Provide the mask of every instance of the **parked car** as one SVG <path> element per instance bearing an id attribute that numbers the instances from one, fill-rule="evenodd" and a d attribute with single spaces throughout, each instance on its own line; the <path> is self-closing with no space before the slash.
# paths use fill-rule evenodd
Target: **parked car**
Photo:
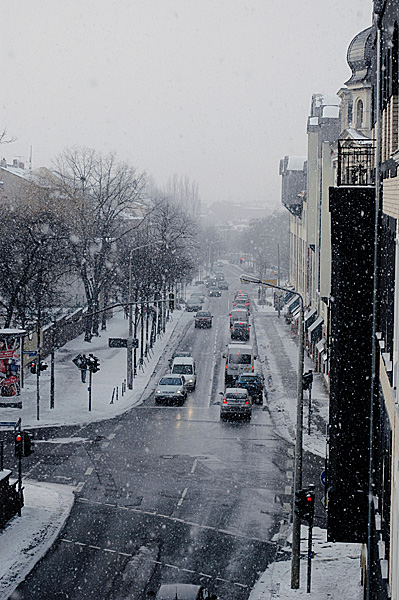
<path id="1" fill-rule="evenodd" d="M 197 312 L 201 310 L 202 310 L 202 302 L 200 302 L 198 298 L 189 298 L 186 303 L 186 311 Z"/>
<path id="2" fill-rule="evenodd" d="M 228 283 L 225 281 L 219 281 L 218 284 L 218 288 L 221 290 L 228 290 L 229 288 Z"/>
<path id="3" fill-rule="evenodd" d="M 252 399 L 255 404 L 262 404 L 263 400 L 264 379 L 262 375 L 255 373 L 242 373 L 238 378 L 235 384 L 237 388 L 245 388 L 248 392 Z"/>
<path id="4" fill-rule="evenodd" d="M 221 297 L 221 292 L 219 288 L 215 286 L 213 286 L 209 288 L 209 297 Z"/>
<path id="5" fill-rule="evenodd" d="M 155 393 L 155 401 L 157 404 L 163 402 L 168 403 L 177 403 L 182 406 L 186 400 L 187 394 L 184 377 L 176 375 L 167 375 L 162 377 L 157 386 Z"/>
<path id="6" fill-rule="evenodd" d="M 231 335 L 231 339 L 242 340 L 249 340 L 250 336 L 250 324 L 246 321 L 234 321 L 230 331 Z"/>
<path id="7" fill-rule="evenodd" d="M 174 583 L 172 584 L 162 584 L 157 593 L 155 600 L 217 600 L 217 596 L 215 594 L 211 594 L 206 588 L 200 585 L 183 583 Z"/>
<path id="8" fill-rule="evenodd" d="M 220 418 L 223 419 L 228 416 L 237 417 L 243 417 L 249 420 L 251 419 L 252 411 L 252 400 L 245 388 L 226 388 L 225 392 L 220 392 L 222 399 L 220 405 Z"/>
<path id="9" fill-rule="evenodd" d="M 213 317 L 209 311 L 200 311 L 198 312 L 197 312 L 194 318 L 195 318 L 195 327 L 198 328 L 211 328 L 212 326 L 212 321 Z"/>

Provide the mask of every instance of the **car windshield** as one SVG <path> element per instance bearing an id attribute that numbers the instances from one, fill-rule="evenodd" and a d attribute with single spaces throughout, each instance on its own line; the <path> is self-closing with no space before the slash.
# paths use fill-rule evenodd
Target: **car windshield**
<path id="1" fill-rule="evenodd" d="M 257 376 L 240 376 L 240 382 L 247 383 L 257 383 L 259 379 Z"/>
<path id="2" fill-rule="evenodd" d="M 235 353 L 233 354 L 229 354 L 229 363 L 234 364 L 251 364 L 251 354 L 247 354 Z"/>
<path id="3" fill-rule="evenodd" d="M 182 384 L 182 379 L 179 377 L 163 377 L 160 381 L 159 385 L 162 386 L 181 386 Z"/>
<path id="4" fill-rule="evenodd" d="M 178 364 L 173 366 L 173 373 L 180 374 L 191 374 L 193 373 L 193 369 L 192 365 Z"/>
<path id="5" fill-rule="evenodd" d="M 210 313 L 206 312 L 198 312 L 196 316 L 199 317 L 209 317 L 210 315 Z"/>

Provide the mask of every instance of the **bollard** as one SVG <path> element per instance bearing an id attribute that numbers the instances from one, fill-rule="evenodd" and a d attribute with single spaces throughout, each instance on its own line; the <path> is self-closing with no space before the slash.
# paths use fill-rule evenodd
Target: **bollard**
<path id="1" fill-rule="evenodd" d="M 110 403 L 111 404 L 115 403 L 114 402 L 115 388 L 114 388 L 112 393 L 112 397 Z"/>
<path id="2" fill-rule="evenodd" d="M 116 401 L 118 401 L 118 392 L 119 388 L 117 385 L 116 390 Z"/>

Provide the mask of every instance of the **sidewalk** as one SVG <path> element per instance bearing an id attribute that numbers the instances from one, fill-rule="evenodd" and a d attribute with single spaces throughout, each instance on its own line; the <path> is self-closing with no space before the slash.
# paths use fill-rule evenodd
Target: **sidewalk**
<path id="1" fill-rule="evenodd" d="M 122 413 L 139 404 L 156 383 L 167 364 L 170 352 L 170 340 L 176 348 L 192 320 L 192 313 L 174 311 L 172 320 L 167 325 L 165 334 L 157 340 L 154 353 L 134 380 L 134 389 L 121 396 L 121 383 L 126 377 L 126 349 L 108 349 L 108 337 L 126 337 L 128 324 L 122 315 L 117 315 L 108 324 L 108 330 L 89 344 L 85 343 L 82 335 L 56 352 L 56 407 L 49 410 L 49 373 L 45 371 L 41 381 L 40 417 L 37 421 L 35 375 L 29 375 L 24 390 L 22 410 L 0 410 L 1 420 L 16 420 L 20 415 L 24 428 L 53 425 L 78 424 L 109 418 Z M 0 534 L 1 555 L 0 562 L 0 599 L 7 598 L 50 547 L 68 516 L 74 501 L 73 487 L 62 485 L 51 485 L 24 480 L 26 502 L 21 518 L 15 517 Z M 313 569 L 311 594 L 306 594 L 306 559 L 301 560 L 301 586 L 299 590 L 290 590 L 290 561 L 274 562 L 260 578 L 251 593 L 250 600 L 292 599 L 304 596 L 321 600 L 361 600 L 360 575 L 360 544 L 326 544 L 325 530 L 315 528 Z M 283 318 L 278 319 L 274 308 L 258 306 L 258 313 L 268 313 L 255 327 L 259 354 L 266 379 L 270 382 L 268 408 L 279 435 L 293 443 L 295 434 L 297 347 Z M 304 435 L 304 449 L 324 457 L 325 450 L 325 433 L 319 425 L 328 420 L 328 396 L 321 378 L 316 374 L 313 385 L 313 392 L 319 417 L 310 437 Z M 80 373 L 71 360 L 80 352 L 91 352 L 99 357 L 102 369 L 93 376 L 93 411 L 88 411 L 87 384 L 81 383 Z M 283 550 L 290 552 L 289 532 L 286 538 L 274 538 Z M 302 527 L 303 556 L 306 556 L 307 527 Z M 111 403 L 113 388 L 119 388 L 118 398 Z M 305 371 L 313 367 L 311 361 L 305 357 Z M 107 377 L 109 372 L 113 372 L 112 381 Z"/>

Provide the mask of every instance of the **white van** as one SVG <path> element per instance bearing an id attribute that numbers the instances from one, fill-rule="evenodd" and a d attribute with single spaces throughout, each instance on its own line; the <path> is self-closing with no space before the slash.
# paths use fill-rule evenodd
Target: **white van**
<path id="1" fill-rule="evenodd" d="M 187 389 L 191 391 L 195 389 L 196 385 L 196 372 L 194 359 L 190 356 L 188 357 L 176 357 L 173 361 L 171 369 L 171 373 L 174 374 L 183 375 L 185 379 L 185 384 Z"/>
<path id="2" fill-rule="evenodd" d="M 241 373 L 246 372 L 253 373 L 255 369 L 254 361 L 256 360 L 252 345 L 238 342 L 227 345 L 227 352 L 222 356 L 226 359 L 225 368 L 225 383 L 226 387 L 233 387 L 236 380 Z"/>

